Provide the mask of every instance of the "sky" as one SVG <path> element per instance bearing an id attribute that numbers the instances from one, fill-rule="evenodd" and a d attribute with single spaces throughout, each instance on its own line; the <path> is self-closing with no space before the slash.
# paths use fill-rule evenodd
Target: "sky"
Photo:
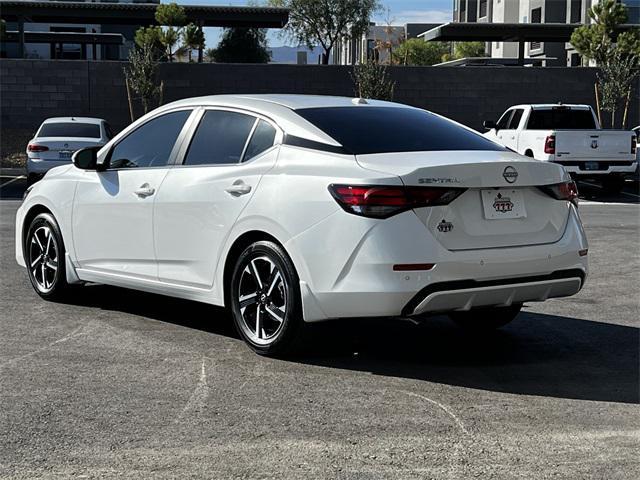
<path id="1" fill-rule="evenodd" d="M 386 24 L 389 19 L 392 24 L 403 25 L 407 23 L 444 23 L 450 21 L 452 17 L 452 0 L 381 0 L 384 9 L 373 17 L 372 21 L 381 24 Z M 248 0 L 174 0 L 179 4 L 202 5 L 236 5 L 240 6 L 249 4 Z M 205 28 L 207 48 L 216 48 L 222 29 L 212 28 Z M 269 30 L 269 46 L 274 47 L 291 44 L 287 39 L 282 39 L 277 30 Z M 250 3 L 267 3 L 263 1 Z M 165 3 L 169 0 L 160 0 Z"/>

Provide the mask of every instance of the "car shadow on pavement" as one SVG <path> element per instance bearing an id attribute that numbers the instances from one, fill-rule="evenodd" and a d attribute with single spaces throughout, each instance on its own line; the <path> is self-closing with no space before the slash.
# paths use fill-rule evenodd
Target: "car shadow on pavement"
<path id="1" fill-rule="evenodd" d="M 443 316 L 428 318 L 418 324 L 395 318 L 340 320 L 309 325 L 303 351 L 285 361 L 370 373 L 378 375 L 428 381 L 457 386 L 499 392 L 573 399 L 630 403 L 640 403 L 639 350 L 640 328 L 568 317 L 525 312 L 514 321 L 500 330 L 484 334 L 468 333 L 458 328 Z M 224 309 L 200 303 L 106 286 L 92 286 L 83 288 L 83 296 L 75 296 L 73 303 L 132 314 L 217 335 L 238 338 L 229 315 Z"/>

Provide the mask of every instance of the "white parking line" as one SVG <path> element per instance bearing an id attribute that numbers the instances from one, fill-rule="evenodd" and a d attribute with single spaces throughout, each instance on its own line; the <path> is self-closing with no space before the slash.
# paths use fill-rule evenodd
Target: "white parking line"
<path id="1" fill-rule="evenodd" d="M 618 202 L 604 202 L 594 201 L 584 200 L 580 200 L 579 202 L 579 206 L 588 206 L 597 205 L 602 206 L 606 205 L 623 206 L 636 206 L 640 205 L 640 204 L 636 203 Z"/>
<path id="2" fill-rule="evenodd" d="M 12 179 L 6 182 L 1 184 L 0 186 L 3 187 L 12 183 L 19 180 L 24 179 L 27 177 L 23 175 L 20 176 L 16 177 L 14 177 L 0 176 L 0 178 L 12 178 Z"/>

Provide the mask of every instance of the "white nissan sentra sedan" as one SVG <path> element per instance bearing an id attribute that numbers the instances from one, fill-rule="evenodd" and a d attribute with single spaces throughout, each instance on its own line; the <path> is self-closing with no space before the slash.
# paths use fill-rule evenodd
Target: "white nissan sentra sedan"
<path id="1" fill-rule="evenodd" d="M 109 124 L 104 120 L 99 118 L 77 117 L 56 117 L 47 119 L 43 122 L 34 136 L 28 143 L 27 150 L 27 175 L 29 184 L 38 180 L 49 170 L 57 166 L 70 164 L 72 154 L 79 149 L 91 146 L 104 146 L 113 135 Z"/>
<path id="2" fill-rule="evenodd" d="M 587 274 L 587 243 L 577 209 L 576 187 L 560 166 L 517 155 L 468 128 L 424 110 L 388 102 L 337 97 L 290 95 L 240 95 L 194 98 L 165 105 L 139 119 L 101 148 L 83 149 L 74 155 L 73 165 L 55 168 L 29 190 L 17 214 L 16 245 L 18 262 L 27 268 L 33 288 L 45 299 L 59 299 L 72 283 L 96 282 L 169 295 L 229 307 L 239 334 L 257 353 L 282 354 L 298 340 L 305 323 L 345 317 L 414 316 L 445 312 L 464 327 L 479 329 L 501 327 L 516 316 L 524 303 L 572 295 L 582 288 Z"/>

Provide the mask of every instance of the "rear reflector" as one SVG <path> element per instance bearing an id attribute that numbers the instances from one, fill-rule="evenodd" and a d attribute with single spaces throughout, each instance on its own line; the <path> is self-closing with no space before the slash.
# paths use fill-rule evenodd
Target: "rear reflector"
<path id="1" fill-rule="evenodd" d="M 541 186 L 537 187 L 545 193 L 555 199 L 560 200 L 564 200 L 569 201 L 577 205 L 578 199 L 578 191 L 576 183 L 572 181 L 551 185 Z"/>
<path id="2" fill-rule="evenodd" d="M 420 271 L 431 270 L 436 264 L 397 264 L 393 266 L 393 271 Z"/>
<path id="3" fill-rule="evenodd" d="M 586 256 L 588 253 L 588 249 L 582 249 L 584 250 L 579 250 L 578 252 L 579 256 Z"/>
<path id="4" fill-rule="evenodd" d="M 410 209 L 433 206 L 447 205 L 464 192 L 466 188 L 430 187 L 417 187 L 370 185 L 334 185 L 329 185 L 329 191 L 343 209 L 349 213 L 372 218 L 386 218 Z"/>
<path id="5" fill-rule="evenodd" d="M 555 154 L 555 135 L 549 135 L 551 136 L 547 136 L 545 140 L 544 151 L 547 154 Z"/>
<path id="6" fill-rule="evenodd" d="M 37 144 L 28 144 L 27 148 L 28 152 L 42 152 L 47 151 L 50 149 L 46 146 Z"/>

